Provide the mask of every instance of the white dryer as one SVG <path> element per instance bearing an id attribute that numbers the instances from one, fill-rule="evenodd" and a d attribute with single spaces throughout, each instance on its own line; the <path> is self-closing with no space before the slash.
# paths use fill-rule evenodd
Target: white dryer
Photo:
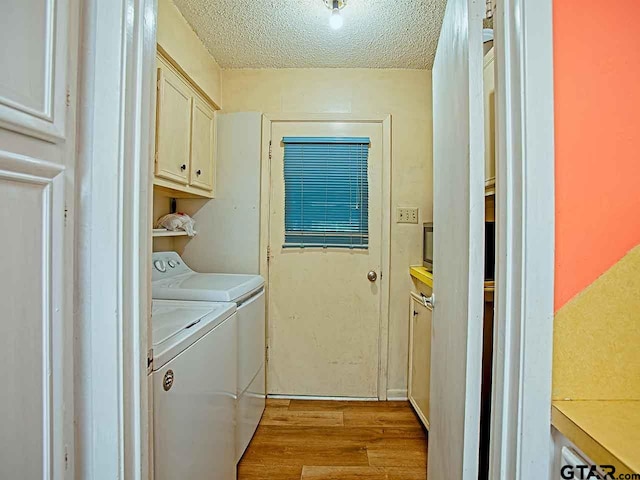
<path id="1" fill-rule="evenodd" d="M 258 275 L 202 273 L 195 272 L 188 267 L 176 252 L 155 252 L 153 256 L 152 295 L 154 299 L 163 299 L 216 302 L 234 302 L 237 307 L 238 337 L 238 379 L 237 398 L 236 463 L 241 458 L 257 427 L 265 407 L 266 390 L 265 381 L 265 308 L 264 279 Z"/>
<path id="2" fill-rule="evenodd" d="M 213 480 L 228 480 L 236 478 L 235 446 L 235 401 L 237 386 L 237 321 L 235 303 L 221 303 L 154 300 L 152 304 L 153 386 L 154 478 L 158 480 L 200 480 L 205 478 Z"/>

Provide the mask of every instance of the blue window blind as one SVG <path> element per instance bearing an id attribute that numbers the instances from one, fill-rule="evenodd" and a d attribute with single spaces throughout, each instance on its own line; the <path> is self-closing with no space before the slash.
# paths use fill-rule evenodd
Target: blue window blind
<path id="1" fill-rule="evenodd" d="M 317 247 L 352 248 L 368 248 L 368 154 L 370 139 L 358 137 L 284 137 L 285 221 L 284 248 Z"/>

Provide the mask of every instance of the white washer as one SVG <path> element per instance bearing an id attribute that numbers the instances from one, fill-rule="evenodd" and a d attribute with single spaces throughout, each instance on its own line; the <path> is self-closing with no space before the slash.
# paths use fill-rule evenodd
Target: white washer
<path id="1" fill-rule="evenodd" d="M 264 279 L 258 275 L 198 273 L 190 269 L 176 252 L 155 252 L 153 256 L 152 295 L 154 299 L 166 299 L 195 301 L 234 302 L 237 306 L 238 328 L 238 381 L 237 398 L 236 463 L 241 458 L 257 427 L 265 407 L 266 390 L 265 381 L 265 306 Z"/>
<path id="2" fill-rule="evenodd" d="M 156 480 L 200 480 L 205 478 L 213 480 L 236 479 L 235 444 L 234 440 L 237 380 L 237 320 L 235 303 L 219 303 L 154 300 L 152 304 L 154 470 Z"/>

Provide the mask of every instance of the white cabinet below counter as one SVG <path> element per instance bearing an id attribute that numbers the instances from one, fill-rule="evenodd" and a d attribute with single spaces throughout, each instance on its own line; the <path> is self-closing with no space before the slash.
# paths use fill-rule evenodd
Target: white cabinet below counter
<path id="1" fill-rule="evenodd" d="M 433 311 L 431 306 L 425 304 L 422 294 L 411 292 L 410 297 L 410 325 L 409 348 L 408 397 L 411 404 L 425 427 L 429 429 L 430 380 L 431 336 Z"/>

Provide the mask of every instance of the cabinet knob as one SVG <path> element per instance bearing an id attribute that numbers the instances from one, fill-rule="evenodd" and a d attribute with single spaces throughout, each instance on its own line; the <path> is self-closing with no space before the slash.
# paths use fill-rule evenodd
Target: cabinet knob
<path id="1" fill-rule="evenodd" d="M 186 164 L 182 164 L 180 167 L 180 168 L 182 171 L 186 170 Z"/>
<path id="2" fill-rule="evenodd" d="M 201 171 L 199 168 L 196 172 L 196 175 L 199 176 L 200 176 L 202 172 Z"/>

